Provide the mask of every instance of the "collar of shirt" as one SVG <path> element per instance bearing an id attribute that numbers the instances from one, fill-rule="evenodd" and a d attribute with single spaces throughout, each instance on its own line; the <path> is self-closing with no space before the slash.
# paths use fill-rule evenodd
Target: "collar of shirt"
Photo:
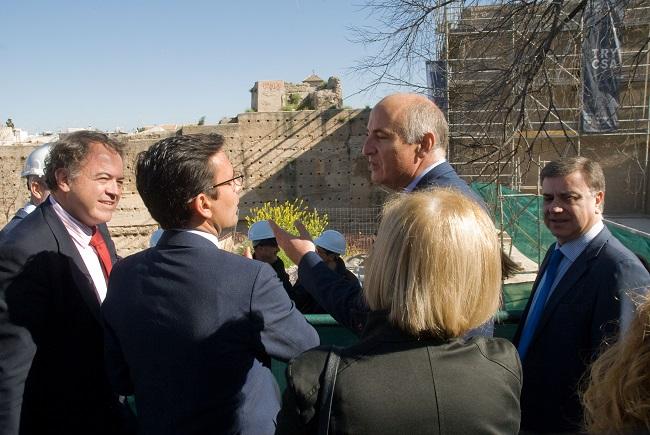
<path id="1" fill-rule="evenodd" d="M 29 214 L 29 213 L 33 212 L 36 208 L 37 207 L 30 202 L 27 202 L 23 208 L 24 211 Z"/>
<path id="2" fill-rule="evenodd" d="M 429 166 L 419 175 L 414 179 L 409 184 L 404 190 L 404 192 L 412 192 L 422 178 L 428 173 L 436 167 L 446 161 L 446 159 L 442 159 Z"/>
<path id="3" fill-rule="evenodd" d="M 208 240 L 214 244 L 217 248 L 221 249 L 220 243 L 218 237 L 210 233 L 204 232 L 204 231 L 185 229 L 180 229 L 181 231 L 185 231 L 194 234 L 198 235 Z"/>
<path id="4" fill-rule="evenodd" d="M 98 255 L 92 246 L 90 246 L 90 241 L 92 237 L 92 229 L 79 221 L 68 213 L 63 208 L 55 199 L 53 195 L 49 195 L 49 200 L 56 215 L 60 219 L 73 242 L 89 274 L 96 291 L 100 304 L 105 299 L 107 291 L 107 283 Z"/>
<path id="5" fill-rule="evenodd" d="M 573 240 L 567 242 L 558 246 L 564 256 L 572 263 L 579 257 L 593 239 L 601 232 L 604 227 L 603 221 L 599 221 L 590 228 L 589 230 L 579 237 Z"/>
<path id="6" fill-rule="evenodd" d="M 595 224 L 585 233 L 576 239 L 565 243 L 559 247 L 557 241 L 554 249 L 560 249 L 563 255 L 563 257 L 557 269 L 557 274 L 545 301 L 543 301 L 544 305 L 548 301 L 561 280 L 573 263 L 582 253 L 588 245 L 600 232 L 605 225 L 600 221 Z M 540 302 L 539 299 L 540 293 L 536 291 L 533 296 L 531 308 Z M 547 278 L 546 270 L 538 285 L 538 289 L 543 286 Z M 528 323 L 528 317 L 523 321 Z"/>
<path id="7" fill-rule="evenodd" d="M 68 213 L 55 199 L 51 194 L 49 199 L 53 206 L 53 209 L 68 231 L 68 232 L 73 240 L 83 246 L 88 246 L 92 236 L 92 229 L 79 221 Z"/>
<path id="8" fill-rule="evenodd" d="M 550 296 L 565 274 L 575 261 L 584 251 L 589 244 L 602 230 L 604 226 L 603 222 L 601 220 L 595 224 L 586 232 L 578 238 L 565 243 L 560 246 L 556 243 L 556 249 L 560 249 L 563 255 L 563 258 L 558 266 L 556 278 L 552 285 L 549 295 Z M 544 279 L 546 279 L 546 271 L 544 274 Z"/>

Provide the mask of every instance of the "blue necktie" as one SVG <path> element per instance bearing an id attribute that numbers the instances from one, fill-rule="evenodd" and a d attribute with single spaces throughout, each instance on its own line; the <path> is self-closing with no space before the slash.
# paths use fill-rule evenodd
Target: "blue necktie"
<path id="1" fill-rule="evenodd" d="M 563 257 L 563 255 L 560 249 L 554 249 L 545 272 L 546 275 L 542 286 L 538 291 L 538 297 L 534 304 L 531 308 L 527 317 L 524 329 L 521 335 L 518 348 L 520 359 L 523 361 L 531 342 L 536 329 L 542 316 L 550 291 L 557 276 L 558 267 Z"/>

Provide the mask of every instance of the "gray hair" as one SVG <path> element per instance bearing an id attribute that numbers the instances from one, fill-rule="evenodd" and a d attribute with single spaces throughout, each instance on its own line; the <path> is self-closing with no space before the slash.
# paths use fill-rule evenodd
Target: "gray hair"
<path id="1" fill-rule="evenodd" d="M 426 133 L 432 133 L 436 139 L 435 148 L 447 149 L 449 138 L 449 128 L 443 112 L 434 104 L 430 102 L 420 102 L 410 105 L 404 109 L 404 124 L 401 130 L 401 135 L 403 140 L 408 143 L 420 143 Z"/>

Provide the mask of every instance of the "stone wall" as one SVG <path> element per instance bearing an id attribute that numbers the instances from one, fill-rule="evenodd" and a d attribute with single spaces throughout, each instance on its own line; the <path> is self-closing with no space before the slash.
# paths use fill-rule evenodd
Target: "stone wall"
<path id="1" fill-rule="evenodd" d="M 311 207 L 322 209 L 346 208 L 357 210 L 381 206 L 387 193 L 370 183 L 366 158 L 362 156 L 361 149 L 366 136 L 367 110 L 334 110 L 277 112 L 240 114 L 230 122 L 218 125 L 186 126 L 179 130 L 183 133 L 219 133 L 225 137 L 225 149 L 235 168 L 246 176 L 240 198 L 240 223 L 237 229 L 241 234 L 247 232 L 243 220 L 250 210 L 268 201 L 302 199 Z M 621 137 L 593 137 L 582 140 L 582 154 L 602 163 L 607 180 L 606 214 L 643 213 L 643 193 L 648 194 L 643 185 L 643 174 L 640 168 L 643 160 L 645 145 L 642 140 L 632 140 Z M 118 209 L 109 225 L 120 254 L 124 256 L 147 247 L 149 236 L 158 227 L 143 205 L 135 187 L 134 164 L 136 154 L 171 133 L 119 136 L 126 144 L 124 193 Z M 0 227 L 28 200 L 26 185 L 19 175 L 26 157 L 35 147 L 31 146 L 0 146 Z M 557 141 L 552 144 L 541 144 L 532 152 L 543 160 L 556 159 L 559 145 Z M 466 161 L 476 156 L 461 152 L 462 144 L 455 140 L 452 147 L 451 161 Z M 536 186 L 537 170 L 531 169 L 523 181 L 525 185 Z M 457 167 L 459 173 L 467 175 L 480 173 L 469 164 Z"/>
<path id="2" fill-rule="evenodd" d="M 226 124 L 182 127 L 181 133 L 219 133 L 225 137 L 225 150 L 237 171 L 241 171 L 246 176 L 240 198 L 240 219 L 243 220 L 251 208 L 259 206 L 268 201 L 302 199 L 312 208 L 363 208 L 380 206 L 386 193 L 370 184 L 366 158 L 360 153 L 365 138 L 368 110 L 334 110 L 252 113 L 239 114 L 236 122 Z M 126 144 L 124 193 L 118 209 L 109 225 L 119 252 L 122 256 L 146 248 L 149 236 L 157 226 L 142 203 L 135 186 L 134 163 L 137 154 L 158 140 L 173 133 L 158 135 L 141 135 L 119 136 Z M 0 157 L 3 163 L 0 169 L 0 203 L 3 213 L 0 217 L 0 226 L 29 198 L 19 174 L 25 158 L 34 147 L 0 147 Z M 245 225 L 239 224 L 238 231 L 246 232 Z"/>

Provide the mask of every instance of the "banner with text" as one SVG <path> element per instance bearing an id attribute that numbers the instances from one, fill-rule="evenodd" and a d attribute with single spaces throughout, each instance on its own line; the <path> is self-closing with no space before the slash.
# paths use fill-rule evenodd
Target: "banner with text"
<path id="1" fill-rule="evenodd" d="M 448 105 L 447 76 L 446 61 L 442 60 L 426 62 L 427 80 L 428 87 L 430 91 L 429 96 L 444 113 L 448 118 Z"/>
<path id="2" fill-rule="evenodd" d="M 624 14 L 624 10 L 627 0 L 588 0 L 585 11 L 584 20 L 585 33 L 582 45 L 582 73 L 583 81 L 582 86 L 583 100 L 581 118 L 581 130 L 585 133 L 593 133 L 613 131 L 619 128 L 619 122 L 617 112 L 619 105 L 619 85 L 622 59 L 619 33 Z"/>

